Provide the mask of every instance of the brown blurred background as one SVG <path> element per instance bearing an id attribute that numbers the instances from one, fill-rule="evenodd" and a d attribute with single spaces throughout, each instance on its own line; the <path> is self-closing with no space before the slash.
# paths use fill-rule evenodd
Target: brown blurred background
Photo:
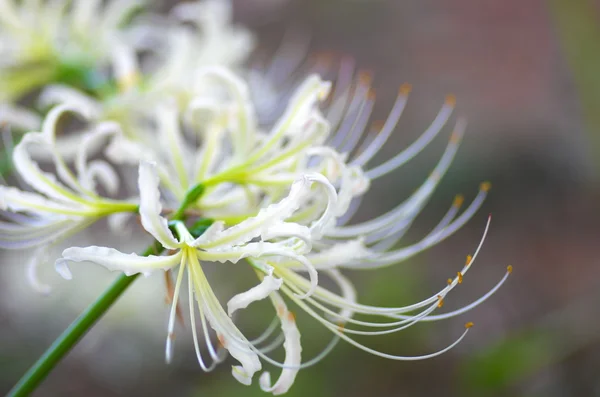
<path id="1" fill-rule="evenodd" d="M 417 326 L 406 332 L 367 341 L 377 349 L 410 355 L 437 350 L 456 338 L 467 320 L 477 324 L 463 343 L 443 356 L 420 362 L 390 362 L 342 344 L 321 364 L 301 372 L 288 396 L 600 396 L 600 299 L 599 228 L 600 125 L 594 118 L 600 84 L 600 36 L 593 36 L 600 22 L 600 11 L 592 1 L 502 0 L 236 0 L 235 19 L 257 32 L 260 54 L 272 54 L 289 28 L 311 33 L 310 52 L 332 51 L 354 57 L 359 68 L 374 71 L 377 94 L 376 117 L 385 117 L 402 82 L 413 84 L 412 96 L 398 128 L 381 156 L 391 156 L 416 138 L 431 121 L 448 92 L 457 95 L 459 113 L 467 116 L 470 125 L 455 163 L 408 237 L 416 240 L 441 217 L 457 192 L 473 197 L 481 180 L 491 180 L 493 188 L 483 210 L 461 232 L 411 261 L 380 271 L 351 273 L 364 303 L 388 305 L 407 304 L 424 298 L 437 288 L 476 246 L 489 212 L 493 214 L 492 229 L 474 270 L 446 303 L 450 309 L 478 298 L 501 277 L 509 263 L 516 269 L 504 287 L 487 302 L 459 319 Z M 162 358 L 167 308 L 160 280 L 149 280 L 157 289 L 134 287 L 116 308 L 51 375 L 35 396 L 261 396 L 258 386 L 245 387 L 232 380 L 229 365 L 222 365 L 212 374 L 204 374 L 196 364 L 191 338 L 179 337 L 175 362 L 167 367 Z M 88 288 L 84 296 L 74 287 L 43 304 L 24 284 L 3 276 L 0 343 L 0 391 L 9 389 L 19 376 L 105 284 Z M 400 171 L 375 183 L 358 217 L 379 213 L 384 206 L 391 207 L 412 191 L 426 176 L 443 149 L 447 136 L 441 137 Z M 307 357 L 328 342 L 328 334 L 304 316 L 299 316 Z M 271 317 L 265 313 L 246 319 L 245 329 L 256 331 Z"/>

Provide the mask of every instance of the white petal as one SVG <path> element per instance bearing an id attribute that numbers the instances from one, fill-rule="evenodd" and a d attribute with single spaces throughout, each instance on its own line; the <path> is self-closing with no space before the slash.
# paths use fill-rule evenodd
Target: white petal
<path id="1" fill-rule="evenodd" d="M 364 240 L 361 238 L 353 240 L 340 242 L 320 252 L 309 254 L 307 257 L 314 266 L 318 269 L 331 269 L 339 266 L 343 266 L 366 257 L 373 254 L 364 244 Z"/>
<path id="2" fill-rule="evenodd" d="M 312 182 L 320 184 L 325 192 L 327 197 L 327 201 L 325 210 L 320 218 L 310 226 L 313 238 L 319 239 L 331 226 L 335 226 L 334 222 L 336 213 L 337 197 L 337 192 L 331 183 L 323 175 L 315 173 L 306 174 L 305 178 Z"/>
<path id="3" fill-rule="evenodd" d="M 262 234 L 262 239 L 265 241 L 273 239 L 288 238 L 292 237 L 304 241 L 306 248 L 305 247 L 306 252 L 310 252 L 312 246 L 310 229 L 307 227 L 296 223 L 286 222 L 282 222 L 270 228 Z"/>
<path id="4" fill-rule="evenodd" d="M 74 105 L 79 109 L 83 109 L 84 113 L 95 119 L 99 117 L 101 113 L 101 108 L 99 103 L 91 97 L 71 87 L 62 85 L 50 85 L 45 88 L 40 95 L 38 102 L 41 107 L 46 107 L 61 104 Z"/>
<path id="5" fill-rule="evenodd" d="M 271 392 L 275 395 L 285 394 L 293 384 L 301 362 L 301 355 L 302 349 L 300 341 L 300 334 L 296 324 L 295 317 L 288 309 L 284 301 L 278 293 L 272 293 L 272 299 L 281 323 L 281 328 L 285 338 L 284 346 L 285 352 L 285 359 L 283 365 L 290 368 L 284 368 L 278 380 L 272 386 L 269 372 L 264 371 L 259 380 L 262 391 Z"/>
<path id="6" fill-rule="evenodd" d="M 98 183 L 106 190 L 109 195 L 113 196 L 117 194 L 119 186 L 119 181 L 117 173 L 110 164 L 102 160 L 94 160 L 88 164 L 85 175 L 81 181 L 82 186 L 92 191 L 96 192 L 96 183 Z"/>
<path id="7" fill-rule="evenodd" d="M 108 159 L 117 164 L 125 164 L 136 165 L 141 161 L 151 161 L 152 159 L 151 151 L 143 145 L 120 136 L 115 136 L 111 141 L 104 152 Z"/>
<path id="8" fill-rule="evenodd" d="M 102 170 L 98 171 L 92 171 L 88 170 L 88 158 L 96 152 L 106 140 L 106 138 L 112 135 L 120 135 L 121 132 L 118 124 L 111 122 L 105 122 L 100 124 L 92 131 L 83 135 L 80 141 L 80 145 L 75 158 L 75 166 L 80 183 L 87 189 L 94 190 L 94 182 L 91 173 L 98 172 L 102 174 L 110 173 L 111 172 Z M 107 166 L 94 166 L 97 167 L 105 168 L 109 165 L 102 161 Z M 115 174 L 114 178 L 108 177 L 112 180 L 117 179 Z M 102 160 L 96 160 L 96 163 L 100 162 Z"/>
<path id="9" fill-rule="evenodd" d="M 46 215 L 49 213 L 53 213 L 77 216 L 93 215 L 83 207 L 75 203 L 64 203 L 52 201 L 41 195 L 29 192 L 22 191 L 13 187 L 0 186 L 0 209 L 16 212 L 26 212 L 34 214 L 39 214 Z"/>
<path id="10" fill-rule="evenodd" d="M 252 303 L 267 298 L 273 291 L 277 291 L 281 286 L 284 280 L 272 277 L 272 267 L 270 274 L 265 276 L 260 284 L 242 293 L 236 295 L 227 302 L 228 314 L 231 317 L 234 312 L 240 309 L 243 309 L 247 307 Z"/>
<path id="11" fill-rule="evenodd" d="M 144 229 L 148 232 L 166 248 L 171 249 L 175 249 L 181 245 L 175 238 L 169 229 L 167 220 L 160 215 L 162 211 L 162 206 L 160 202 L 159 179 L 155 164 L 144 161 L 140 163 L 139 170 L 140 207 L 139 211 Z"/>
<path id="12" fill-rule="evenodd" d="M 66 279 L 72 278 L 67 262 L 92 262 L 103 266 L 112 271 L 121 271 L 128 275 L 140 273 L 147 275 L 157 270 L 167 270 L 179 264 L 181 260 L 181 251 L 169 256 L 140 256 L 134 253 L 128 254 L 123 253 L 115 249 L 106 247 L 91 246 L 89 247 L 73 247 L 65 249 L 62 254 L 62 258 L 56 261 L 55 266 L 57 272 Z"/>
<path id="13" fill-rule="evenodd" d="M 232 374 L 237 380 L 246 385 L 251 384 L 253 374 L 262 368 L 258 355 L 251 350 L 251 344 L 244 336 L 235 325 L 231 319 L 225 312 L 219 301 L 216 297 L 202 270 L 201 266 L 196 255 L 193 254 L 188 256 L 190 273 L 194 281 L 194 287 L 198 304 L 202 306 L 202 310 L 211 327 L 215 330 L 221 344 L 242 365 L 232 367 Z"/>
<path id="14" fill-rule="evenodd" d="M 194 246 L 205 249 L 223 246 L 233 246 L 251 241 L 253 239 L 260 236 L 270 228 L 291 216 L 294 212 L 298 210 L 302 202 L 307 198 L 310 191 L 310 180 L 307 178 L 303 178 L 294 182 L 291 187 L 288 196 L 278 203 L 269 206 L 260 210 L 256 217 L 251 217 L 236 225 L 229 228 L 218 234 L 214 233 L 208 234 L 204 234 L 194 242 Z"/>
<path id="15" fill-rule="evenodd" d="M 28 146 L 33 143 L 48 145 L 50 144 L 43 133 L 27 133 L 15 148 L 13 152 L 13 162 L 17 171 L 26 183 L 39 192 L 56 199 L 63 201 L 73 201 L 73 193 L 68 191 L 66 187 L 59 183 L 54 175 L 43 171 L 39 167 L 31 158 L 28 152 Z"/>
<path id="16" fill-rule="evenodd" d="M 7 125 L 12 126 L 29 131 L 39 129 L 41 124 L 40 116 L 35 113 L 23 108 L 10 104 L 0 104 L 0 125 Z"/>
<path id="17" fill-rule="evenodd" d="M 134 87 L 137 82 L 137 79 L 139 71 L 139 67 L 134 49 L 124 43 L 120 40 L 114 40 L 112 47 L 112 61 L 113 71 L 121 91 L 127 91 Z"/>
<path id="18" fill-rule="evenodd" d="M 47 260 L 48 250 L 48 246 L 44 245 L 35 250 L 33 254 L 28 262 L 27 267 L 27 279 L 31 287 L 37 292 L 43 295 L 47 295 L 51 292 L 51 288 L 49 285 L 45 284 L 39 280 L 38 275 L 38 268 L 42 263 L 42 261 Z"/>

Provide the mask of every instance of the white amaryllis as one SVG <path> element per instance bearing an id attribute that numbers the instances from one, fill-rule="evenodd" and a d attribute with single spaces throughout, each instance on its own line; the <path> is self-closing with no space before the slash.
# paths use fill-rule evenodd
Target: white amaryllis
<path id="1" fill-rule="evenodd" d="M 207 371 L 224 358 L 211 342 L 208 324 L 217 334 L 221 344 L 241 365 L 233 368 L 233 375 L 244 384 L 250 383 L 253 374 L 261 368 L 260 360 L 282 368 L 282 376 L 271 386 L 269 375 L 263 374 L 260 382 L 263 389 L 279 394 L 289 389 L 299 369 L 313 365 L 325 357 L 341 339 L 375 355 L 396 360 L 419 360 L 435 356 L 449 350 L 462 340 L 472 324 L 467 322 L 465 331 L 455 342 L 435 353 L 412 357 L 390 354 L 372 349 L 353 339 L 352 335 L 379 335 L 398 332 L 418 323 L 446 319 L 464 313 L 486 300 L 503 284 L 511 270 L 485 295 L 465 307 L 442 314 L 434 314 L 451 291 L 460 283 L 478 255 L 489 226 L 489 219 L 480 244 L 443 288 L 422 301 L 403 307 L 379 307 L 360 304 L 354 286 L 341 272 L 342 268 L 373 269 L 403 261 L 445 239 L 467 222 L 481 205 L 490 186 L 482 183 L 479 193 L 465 211 L 460 212 L 463 197 L 458 197 L 436 227 L 417 243 L 401 246 L 402 238 L 424 206 L 453 159 L 465 128 L 465 122 L 459 118 L 443 156 L 422 186 L 399 206 L 374 219 L 352 225 L 350 221 L 371 181 L 387 174 L 413 158 L 442 130 L 454 108 L 453 97 L 447 100 L 432 124 L 414 144 L 380 165 L 372 167 L 367 165 L 390 136 L 403 110 L 409 90 L 403 86 L 389 116 L 378 135 L 370 135 L 359 145 L 372 105 L 368 79 L 363 76 L 340 93 L 334 90 L 331 106 L 322 111 L 319 103 L 329 95 L 330 85 L 315 75 L 308 77 L 293 93 L 283 113 L 271 127 L 260 126 L 245 83 L 232 73 L 220 68 L 205 69 L 203 77 L 222 83 L 225 95 L 215 94 L 194 98 L 189 113 L 181 115 L 174 103 L 167 102 L 156 110 L 156 128 L 136 140 L 117 135 L 106 152 L 113 161 L 141 162 L 139 173 L 142 224 L 169 252 L 165 255 L 145 258 L 104 247 L 68 248 L 57 263 L 57 271 L 69 278 L 68 263 L 88 261 L 130 274 L 178 268 L 174 296 L 179 294 L 187 273 L 189 294 L 196 294 L 204 336 L 213 362 L 207 366 L 195 341 L 200 366 Z M 276 327 L 269 327 L 259 339 L 251 342 L 235 326 L 229 316 L 253 302 L 268 298 L 274 302 L 281 327 L 286 355 L 282 363 L 268 356 L 272 347 L 258 345 L 270 337 Z M 225 309 L 220 305 L 203 273 L 201 262 L 237 262 L 243 259 L 255 268 L 261 282 L 255 287 L 232 298 Z M 290 299 L 334 334 L 333 339 L 320 354 L 302 363 L 299 333 L 293 316 L 284 304 L 284 298 Z M 187 207 L 187 217 L 211 216 L 216 222 L 202 236 L 193 236 L 183 221 L 176 220 L 169 230 L 167 218 L 161 216 L 163 203 L 175 209 L 198 183 L 206 187 L 205 194 Z M 171 310 L 166 354 L 169 361 L 176 308 L 176 299 Z M 339 288 L 339 293 L 324 288 L 316 275 L 326 275 Z M 377 317 L 378 321 L 352 318 L 356 315 Z M 314 180 L 326 189 L 309 188 Z M 195 334 L 195 306 L 190 313 Z M 163 200 L 158 193 L 159 184 L 163 190 Z"/>
<path id="2" fill-rule="evenodd" d="M 79 112 L 78 108 L 62 105 L 51 110 L 44 121 L 41 132 L 30 132 L 25 135 L 13 151 L 13 163 L 18 177 L 34 191 L 29 191 L 7 186 L 0 186 L 0 207 L 3 217 L 8 220 L 0 222 L 0 247 L 7 249 L 36 249 L 30 262 L 29 273 L 34 286 L 41 286 L 36 280 L 34 270 L 41 260 L 45 260 L 48 247 L 87 227 L 101 218 L 117 214 L 138 211 L 136 203 L 100 197 L 96 187 L 100 186 L 109 193 L 115 194 L 119 186 L 119 181 L 115 170 L 105 161 L 100 159 L 90 160 L 90 157 L 107 137 L 118 132 L 118 127 L 112 123 L 101 123 L 87 133 L 79 136 L 79 147 L 75 162 L 75 173 L 67 164 L 56 148 L 56 125 L 61 116 L 66 112 Z M 31 149 L 36 146 L 49 153 L 55 167 L 55 174 L 43 171 L 32 156 Z M 43 292 L 48 289 L 42 286 Z"/>
<path id="3" fill-rule="evenodd" d="M 296 297 L 306 299 L 317 287 L 317 272 L 303 254 L 310 252 L 311 236 L 328 223 L 337 199 L 335 190 L 321 174 L 308 174 L 292 184 L 288 196 L 279 202 L 262 209 L 256 217 L 249 218 L 225 230 L 223 222 L 214 222 L 202 236 L 194 238 L 181 221 L 174 225 L 177 239 L 172 233 L 165 218 L 160 215 L 162 211 L 159 195 L 159 178 L 154 164 L 142 162 L 139 171 L 139 185 L 141 197 L 140 210 L 142 225 L 164 247 L 174 253 L 168 255 L 143 257 L 135 254 L 125 254 L 108 247 L 67 248 L 56 266 L 60 274 L 67 278 L 71 277 L 67 266 L 68 262 L 90 261 L 127 274 L 143 273 L 147 275 L 155 271 L 172 269 L 178 266 L 178 272 L 169 322 L 166 349 L 166 360 L 170 361 L 177 303 L 184 276 L 187 272 L 190 298 L 190 313 L 194 335 L 194 343 L 200 364 L 205 371 L 213 367 L 204 363 L 199 348 L 194 320 L 195 304 L 191 294 L 195 295 L 204 332 L 208 346 L 212 345 L 207 333 L 206 321 L 217 334 L 221 344 L 242 365 L 234 367 L 232 373 L 241 383 L 250 384 L 254 373 L 262 368 L 258 357 L 262 354 L 236 327 L 230 317 L 237 310 L 244 308 L 254 301 L 272 296 L 286 339 L 286 363 L 293 368 L 284 370 L 281 379 L 271 387 L 268 374 L 260 380 L 263 387 L 277 393 L 285 392 L 293 382 L 297 371 L 292 367 L 300 365 L 300 351 L 299 336 L 293 316 L 289 314 L 283 300 L 273 293 L 282 285 L 282 280 L 273 277 L 273 268 L 269 262 L 287 258 L 300 263 L 309 274 L 312 287 Z M 255 267 L 264 273 L 261 284 L 230 299 L 227 314 L 218 301 L 203 272 L 201 262 L 229 262 L 236 263 L 244 258 L 254 260 Z M 328 199 L 323 205 L 321 217 L 308 227 L 284 221 L 299 209 L 310 196 L 313 183 L 321 185 L 327 193 Z M 222 361 L 211 346 L 211 356 L 215 363 Z"/>

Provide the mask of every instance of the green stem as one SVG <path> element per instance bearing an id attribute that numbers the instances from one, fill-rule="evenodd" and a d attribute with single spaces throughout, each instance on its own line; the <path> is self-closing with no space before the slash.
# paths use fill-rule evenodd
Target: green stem
<path id="1" fill-rule="evenodd" d="M 57 364 L 79 341 L 95 323 L 99 320 L 127 289 L 139 275 L 128 276 L 121 274 L 98 299 L 89 306 L 55 341 L 30 369 L 24 375 L 8 394 L 11 397 L 27 396 L 45 379 L 50 372 Z M 153 244 L 141 255 L 146 256 L 157 252 L 157 246 Z"/>

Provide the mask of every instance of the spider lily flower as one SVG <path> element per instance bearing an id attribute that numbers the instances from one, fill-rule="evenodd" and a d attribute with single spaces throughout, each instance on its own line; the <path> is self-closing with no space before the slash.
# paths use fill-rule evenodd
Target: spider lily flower
<path id="1" fill-rule="evenodd" d="M 316 75 L 309 76 L 292 94 L 284 112 L 269 128 L 261 125 L 246 82 L 224 68 L 206 68 L 198 77 L 210 80 L 216 89 L 193 99 L 183 115 L 175 101 L 167 101 L 155 108 L 153 128 L 143 129 L 136 138 L 115 134 L 105 153 L 113 162 L 139 163 L 140 212 L 144 228 L 169 251 L 168 255 L 144 257 L 123 253 L 107 247 L 69 248 L 55 266 L 64 277 L 70 277 L 67 263 L 91 261 L 128 274 L 177 269 L 166 354 L 169 361 L 176 305 L 186 272 L 189 293 L 196 295 L 204 334 L 212 361 L 208 366 L 200 353 L 196 336 L 195 345 L 201 367 L 208 371 L 223 359 L 223 350 L 215 349 L 209 338 L 208 326 L 216 332 L 222 347 L 241 363 L 231 373 L 244 384 L 250 383 L 253 374 L 261 369 L 260 359 L 283 369 L 280 379 L 272 386 L 269 375 L 261 375 L 261 387 L 277 394 L 288 390 L 299 369 L 313 365 L 325 357 L 341 339 L 368 352 L 391 359 L 402 360 L 426 359 L 448 351 L 463 339 L 472 324 L 468 323 L 463 334 L 447 347 L 435 353 L 414 357 L 398 356 L 374 350 L 353 339 L 351 335 L 378 335 L 397 332 L 421 322 L 441 320 L 462 314 L 488 299 L 506 280 L 511 268 L 488 293 L 461 309 L 441 314 L 434 314 L 452 290 L 462 281 L 478 254 L 490 224 L 475 252 L 442 289 L 420 302 L 404 307 L 375 307 L 358 303 L 358 294 L 340 269 L 372 269 L 401 262 L 447 238 L 467 222 L 480 207 L 490 187 L 486 182 L 466 210 L 459 211 L 464 199 L 460 195 L 435 228 L 417 243 L 401 247 L 402 238 L 425 205 L 456 154 L 467 123 L 459 117 L 443 156 L 423 184 L 406 200 L 385 214 L 361 223 L 350 222 L 371 182 L 383 177 L 413 158 L 442 131 L 454 108 L 454 99 L 449 96 L 429 128 L 408 148 L 375 167 L 369 165 L 394 130 L 405 105 L 411 87 L 403 86 L 387 120 L 378 127 L 378 134 L 363 135 L 374 102 L 368 75 L 362 74 L 356 81 L 337 85 L 330 95 L 331 85 Z M 250 342 L 236 327 L 227 315 L 267 297 L 275 304 L 283 336 L 286 359 L 280 363 L 267 355 L 271 348 L 258 345 L 270 337 L 276 326 L 268 328 L 262 337 Z M 227 314 L 215 297 L 199 263 L 205 261 L 237 262 L 243 259 L 254 267 L 261 281 L 258 286 L 230 299 Z M 283 299 L 291 300 L 335 335 L 322 353 L 302 363 L 298 329 Z M 186 216 L 210 217 L 218 221 L 200 236 L 194 235 L 180 220 L 173 225 L 175 236 L 162 216 L 162 205 L 157 188 L 161 184 L 164 204 L 176 209 L 197 185 L 205 186 L 205 194 L 190 203 Z M 318 283 L 320 274 L 328 277 L 339 287 L 340 293 L 331 292 Z M 354 319 L 355 314 L 381 318 L 377 321 Z M 307 181 L 319 183 L 325 189 L 310 189 Z M 195 326 L 193 306 L 190 315 L 195 335 Z"/>
<path id="2" fill-rule="evenodd" d="M 161 182 L 167 191 L 166 196 L 179 203 L 191 187 L 201 182 L 208 189 L 194 207 L 206 216 L 233 223 L 255 215 L 259 208 L 279 200 L 293 182 L 307 173 L 318 172 L 337 185 L 344 186 L 340 191 L 340 203 L 346 203 L 369 186 L 359 167 L 353 167 L 346 173 L 347 166 L 339 155 L 323 144 L 329 133 L 329 129 L 318 108 L 318 101 L 328 94 L 329 84 L 316 76 L 310 76 L 298 89 L 280 120 L 267 131 L 257 125 L 256 117 L 245 82 L 224 68 L 204 69 L 204 78 L 219 84 L 225 96 L 197 97 L 190 105 L 188 112 L 181 114 L 173 102 L 166 102 L 155 109 L 156 129 L 144 131 L 137 140 L 117 135 L 106 151 L 106 155 L 115 162 L 136 163 L 141 160 L 157 162 Z M 195 122 L 194 117 L 202 117 L 202 129 Z M 307 224 L 314 215 L 314 211 L 305 215 Z M 345 179 L 341 183 L 342 173 Z"/>
<path id="3" fill-rule="evenodd" d="M 77 103 L 87 107 L 97 121 L 110 120 L 119 122 L 126 136 L 135 138 L 143 121 L 153 116 L 153 109 L 166 97 L 175 98 L 179 108 L 184 111 L 193 97 L 200 93 L 206 96 L 209 91 L 215 89 L 211 80 L 196 77 L 208 66 L 224 67 L 239 70 L 253 48 L 253 37 L 250 32 L 232 24 L 232 7 L 229 1 L 205 0 L 180 4 L 174 7 L 169 18 L 163 18 L 147 13 L 136 19 L 137 23 L 126 31 L 126 41 L 130 46 L 114 46 L 114 66 L 118 90 L 106 90 L 99 94 L 79 87 L 65 84 L 53 84 L 45 87 L 40 95 L 39 102 L 42 107 L 64 103 Z M 142 61 L 135 51 L 144 51 L 148 53 Z"/>
<path id="4" fill-rule="evenodd" d="M 0 74 L 1 100 L 12 101 L 32 90 L 51 82 L 62 81 L 75 84 L 84 89 L 95 90 L 104 82 L 101 69 L 112 64 L 118 78 L 124 79 L 131 77 L 132 61 L 131 51 L 122 32 L 121 26 L 136 8 L 143 4 L 143 0 L 112 1 L 103 6 L 99 0 L 76 0 L 72 5 L 67 1 L 55 2 L 47 1 L 18 3 L 12 0 L 2 0 L 0 4 L 0 32 L 1 52 Z M 92 23 L 95 27 L 92 32 L 89 27 Z"/>
<path id="5" fill-rule="evenodd" d="M 135 254 L 125 254 L 108 247 L 67 248 L 63 253 L 63 258 L 56 262 L 57 271 L 67 279 L 72 278 L 67 263 L 89 261 L 129 274 L 142 273 L 147 275 L 155 271 L 178 268 L 169 321 L 166 348 L 166 360 L 170 362 L 178 297 L 183 283 L 183 277 L 187 272 L 190 309 L 195 348 L 201 366 L 206 372 L 222 360 L 222 356 L 216 352 L 209 338 L 207 323 L 217 334 L 220 344 L 242 365 L 233 367 L 232 375 L 244 384 L 250 384 L 253 374 L 262 368 L 259 358 L 262 354 L 237 328 L 230 317 L 235 311 L 246 307 L 252 302 L 270 297 L 276 308 L 286 340 L 286 363 L 291 369 L 284 369 L 280 379 L 271 387 L 269 374 L 261 376 L 262 387 L 277 393 L 285 392 L 293 382 L 297 371 L 293 367 L 300 362 L 300 337 L 293 317 L 276 291 L 283 281 L 272 276 L 273 268 L 266 263 L 281 258 L 289 258 L 302 264 L 309 273 L 312 287 L 302 294 L 298 295 L 298 299 L 307 299 L 317 286 L 317 273 L 302 254 L 310 251 L 311 237 L 327 224 L 333 215 L 332 208 L 336 206 L 337 195 L 330 183 L 321 174 L 307 174 L 292 184 L 288 195 L 279 202 L 263 208 L 257 215 L 225 229 L 223 222 L 216 221 L 199 237 L 192 236 L 183 222 L 175 222 L 176 238 L 169 229 L 167 220 L 160 215 L 162 211 L 159 195 L 159 177 L 154 164 L 142 162 L 139 169 L 140 209 L 141 221 L 145 229 L 171 253 L 167 255 L 142 257 Z M 257 271 L 262 271 L 262 282 L 257 286 L 232 298 L 228 304 L 227 314 L 217 299 L 204 274 L 201 262 L 227 262 L 236 263 L 244 258 L 250 258 Z M 308 226 L 285 222 L 310 197 L 312 184 L 319 184 L 327 193 L 328 200 L 322 203 L 322 215 Z M 204 335 L 213 361 L 212 365 L 206 365 L 200 351 L 194 320 L 195 305 L 192 293 L 196 299 Z"/>
<path id="6" fill-rule="evenodd" d="M 37 248 L 30 262 L 30 274 L 34 285 L 41 285 L 34 279 L 35 268 L 44 257 L 49 246 L 56 244 L 73 234 L 87 227 L 101 218 L 125 212 L 135 212 L 138 204 L 100 197 L 96 191 L 99 186 L 113 194 L 117 192 L 119 180 L 114 169 L 104 160 L 88 160 L 94 149 L 109 136 L 117 132 L 117 127 L 111 123 L 100 124 L 96 128 L 80 137 L 80 143 L 75 164 L 75 174 L 69 167 L 56 148 L 56 125 L 60 117 L 66 112 L 78 112 L 77 108 L 62 105 L 51 110 L 44 121 L 41 132 L 28 132 L 15 147 L 13 153 L 13 163 L 18 177 L 34 191 L 29 191 L 7 186 L 0 186 L 0 207 L 3 216 L 7 221 L 0 222 L 0 247 L 7 249 L 26 249 Z M 40 146 L 51 154 L 56 171 L 54 175 L 41 169 L 31 155 L 31 149 L 35 146 Z"/>

